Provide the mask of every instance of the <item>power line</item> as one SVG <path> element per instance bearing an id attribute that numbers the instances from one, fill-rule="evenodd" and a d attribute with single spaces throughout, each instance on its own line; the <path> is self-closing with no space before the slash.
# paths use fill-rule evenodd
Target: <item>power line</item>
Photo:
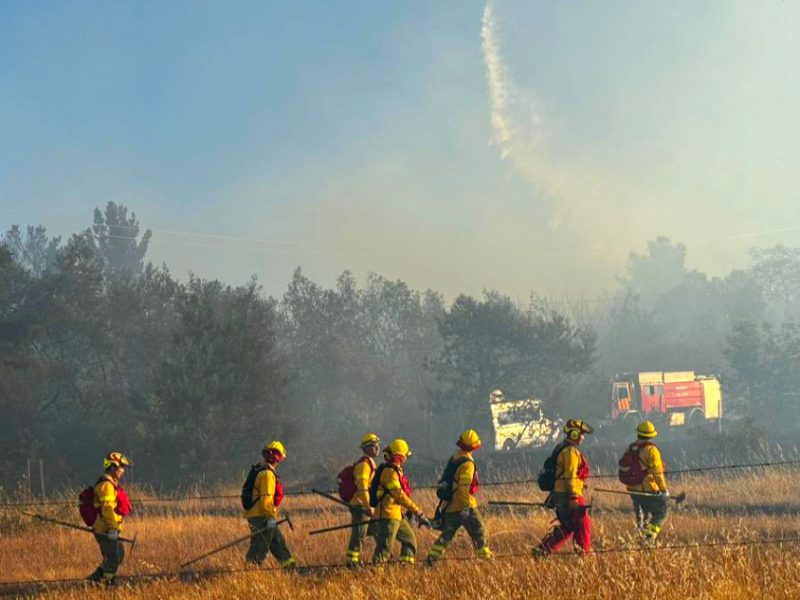
<path id="1" fill-rule="evenodd" d="M 800 464 L 800 459 L 753 463 L 745 463 L 667 470 L 663 473 L 668 476 L 695 473 L 753 468 L 770 468 Z M 181 497 L 169 496 L 133 499 L 133 503 L 176 503 L 197 501 L 239 499 L 241 495 L 219 494 Z M 30 506 L 77 506 L 77 501 L 55 501 L 41 502 L 30 501 L 26 502 L 0 503 L 0 509 Z M 527 484 L 536 483 L 538 478 L 523 478 L 483 482 L 479 485 L 486 487 Z M 618 473 L 604 473 L 589 474 L 589 479 L 609 479 L 618 477 Z M 312 496 L 316 493 L 306 490 L 286 491 L 286 496 Z M 437 484 L 427 484 L 414 487 L 417 490 L 432 490 L 437 488 Z M 334 494 L 337 490 L 327 490 L 328 493 Z"/>

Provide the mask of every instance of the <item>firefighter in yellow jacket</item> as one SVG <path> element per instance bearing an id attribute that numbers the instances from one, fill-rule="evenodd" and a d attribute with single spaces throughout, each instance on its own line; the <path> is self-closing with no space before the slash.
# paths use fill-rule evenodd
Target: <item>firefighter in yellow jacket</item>
<path id="1" fill-rule="evenodd" d="M 638 526 L 645 540 L 653 543 L 661 531 L 668 516 L 668 503 L 669 493 L 665 475 L 665 469 L 660 450 L 652 441 L 657 435 L 657 431 L 652 421 L 646 420 L 639 424 L 637 428 L 637 441 L 629 446 L 629 450 L 636 454 L 640 463 L 643 477 L 640 483 L 634 483 L 627 486 L 628 491 L 651 493 L 653 497 L 641 496 L 631 496 Z"/>
<path id="2" fill-rule="evenodd" d="M 583 495 L 586 480 L 589 475 L 589 463 L 584 453 L 579 449 L 585 435 L 593 433 L 593 428 L 587 423 L 579 419 L 569 419 L 562 430 L 566 435 L 565 439 L 557 445 L 551 457 L 555 459 L 554 483 L 552 492 L 546 502 L 555 509 L 558 523 L 554 529 L 542 539 L 540 545 L 533 550 L 534 556 L 541 556 L 553 553 L 571 540 L 578 551 L 587 554 L 591 552 L 591 520 Z"/>
<path id="3" fill-rule="evenodd" d="M 377 466 L 375 460 L 380 451 L 380 439 L 375 433 L 368 433 L 361 440 L 360 448 L 363 454 L 353 466 L 353 478 L 355 485 L 355 491 L 349 503 L 349 507 L 353 525 L 347 551 L 346 559 L 348 567 L 359 565 L 362 546 L 368 534 L 369 527 L 367 523 L 375 513 L 374 508 L 370 506 L 369 491 Z"/>
<path id="4" fill-rule="evenodd" d="M 416 538 L 408 517 L 408 513 L 416 517 L 421 525 L 431 527 L 430 523 L 419 506 L 411 498 L 411 487 L 403 471 L 403 465 L 412 453 L 406 441 L 401 439 L 395 439 L 384 450 L 384 462 L 378 468 L 375 475 L 379 482 L 373 484 L 378 502 L 377 506 L 376 545 L 373 563 L 386 562 L 390 557 L 392 545 L 395 539 L 401 543 L 400 561 L 414 564 L 416 551 Z"/>
<path id="5" fill-rule="evenodd" d="M 265 559 L 270 552 L 282 567 L 289 568 L 296 566 L 296 561 L 289 550 L 284 537 L 277 524 L 279 508 L 284 496 L 281 480 L 276 473 L 276 466 L 286 458 L 286 451 L 281 441 L 272 441 L 262 449 L 263 462 L 256 466 L 258 470 L 252 490 L 252 506 L 244 512 L 250 529 L 255 534 L 250 539 L 250 544 L 246 557 L 246 561 L 260 565 Z"/>
<path id="6" fill-rule="evenodd" d="M 122 503 L 128 503 L 127 496 L 120 502 L 118 496 L 119 484 L 125 473 L 127 467 L 132 465 L 126 456 L 118 452 L 111 452 L 104 459 L 104 473 L 98 480 L 94 487 L 93 502 L 97 515 L 92 528 L 103 558 L 102 564 L 87 578 L 89 581 L 113 585 L 119 567 L 123 562 L 125 554 L 123 545 L 119 540 L 123 520 L 129 509 L 121 506 Z"/>
<path id="7" fill-rule="evenodd" d="M 478 557 L 485 559 L 493 558 L 488 542 L 484 524 L 477 507 L 477 502 L 474 496 L 478 487 L 478 478 L 472 453 L 481 446 L 481 441 L 476 431 L 470 429 L 462 433 L 457 442 L 460 450 L 450 458 L 437 490 L 437 495 L 444 506 L 442 513 L 436 521 L 440 520 L 441 534 L 431 548 L 426 561 L 431 564 L 442 557 L 460 527 L 464 527 L 471 538 Z"/>

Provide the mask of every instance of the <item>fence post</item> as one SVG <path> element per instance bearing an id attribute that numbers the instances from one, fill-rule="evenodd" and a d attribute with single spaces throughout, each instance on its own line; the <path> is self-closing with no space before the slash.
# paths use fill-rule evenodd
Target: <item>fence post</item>
<path id="1" fill-rule="evenodd" d="M 41 492 L 41 498 L 43 503 L 46 502 L 46 497 L 45 482 L 43 464 L 43 459 L 39 458 L 39 468 Z"/>

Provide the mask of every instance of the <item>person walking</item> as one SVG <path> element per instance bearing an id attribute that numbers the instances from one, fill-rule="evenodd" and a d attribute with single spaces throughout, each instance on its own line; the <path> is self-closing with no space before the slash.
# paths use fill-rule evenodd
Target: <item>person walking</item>
<path id="1" fill-rule="evenodd" d="M 665 466 L 659 449 L 653 441 L 658 434 L 654 424 L 646 419 L 636 427 L 637 440 L 631 444 L 619 462 L 619 478 L 629 491 L 650 494 L 651 496 L 631 495 L 637 526 L 645 543 L 653 544 L 659 535 L 668 517 L 668 504 L 669 492 L 665 475 Z"/>
<path id="2" fill-rule="evenodd" d="M 250 539 L 250 544 L 246 556 L 246 561 L 258 565 L 262 564 L 270 552 L 282 567 L 289 568 L 296 566 L 296 561 L 289 549 L 284 537 L 277 524 L 279 508 L 284 496 L 282 485 L 275 468 L 286 458 L 286 451 L 281 441 L 273 441 L 262 448 L 263 461 L 253 467 L 255 474 L 251 490 L 243 489 L 243 501 L 249 494 L 251 506 L 245 509 L 245 514 L 250 530 L 255 534 Z"/>
<path id="3" fill-rule="evenodd" d="M 481 441 L 476 431 L 471 429 L 463 432 L 456 443 L 459 449 L 449 460 L 437 488 L 437 495 L 444 506 L 439 516 L 441 533 L 430 549 L 426 561 L 431 565 L 441 558 L 459 529 L 464 527 L 471 539 L 478 557 L 484 559 L 492 559 L 493 555 L 489 547 L 487 533 L 475 497 L 479 484 L 473 454 L 481 445 Z M 438 520 L 435 516 L 434 523 Z"/>
<path id="4" fill-rule="evenodd" d="M 130 502 L 120 483 L 131 463 L 125 455 L 119 452 L 110 452 L 103 460 L 104 473 L 97 481 L 93 490 L 93 505 L 96 510 L 96 516 L 92 528 L 102 556 L 102 563 L 86 580 L 114 586 L 118 570 L 125 557 L 124 547 L 119 539 L 124 519 L 131 510 Z"/>
<path id="5" fill-rule="evenodd" d="M 404 473 L 403 466 L 412 453 L 406 441 L 402 439 L 395 439 L 384 450 L 384 462 L 378 466 L 370 491 L 371 505 L 377 506 L 377 513 L 379 520 L 376 526 L 376 546 L 373 560 L 374 564 L 385 562 L 389 559 L 394 541 L 399 541 L 401 545 L 400 561 L 409 564 L 414 564 L 417 547 L 416 539 L 408 514 L 404 514 L 404 510 L 416 518 L 422 526 L 431 527 L 431 523 L 425 516 L 423 511 L 411 498 L 411 486 Z"/>
<path id="6" fill-rule="evenodd" d="M 588 423 L 578 419 L 570 419 L 564 426 L 565 439 L 559 443 L 551 456 L 554 461 L 554 474 L 555 478 L 552 492 L 546 503 L 555 509 L 558 523 L 533 551 L 534 556 L 544 556 L 554 552 L 571 540 L 579 552 L 586 554 L 591 553 L 591 520 L 583 497 L 584 483 L 589 474 L 589 462 L 580 449 L 585 436 L 594 432 Z"/>

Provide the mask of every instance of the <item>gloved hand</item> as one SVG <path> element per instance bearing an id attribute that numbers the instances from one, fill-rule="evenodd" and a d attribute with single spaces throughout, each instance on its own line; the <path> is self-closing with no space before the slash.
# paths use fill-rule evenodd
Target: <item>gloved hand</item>
<path id="1" fill-rule="evenodd" d="M 670 496 L 670 494 L 668 490 L 662 492 L 660 492 L 660 495 L 666 498 L 669 498 Z"/>
<path id="2" fill-rule="evenodd" d="M 119 539 L 120 534 L 120 530 L 116 529 L 112 529 L 114 530 L 109 530 L 107 533 L 107 538 L 114 541 L 118 541 Z"/>
<path id="3" fill-rule="evenodd" d="M 468 521 L 470 517 L 470 512 L 469 508 L 464 508 L 466 509 L 461 510 L 458 514 L 459 521 L 461 525 L 465 525 Z"/>
<path id="4" fill-rule="evenodd" d="M 581 508 L 581 504 L 579 502 L 578 498 L 570 498 L 568 501 L 568 507 L 571 509 L 577 509 Z"/>
<path id="5" fill-rule="evenodd" d="M 265 527 L 270 529 L 278 527 L 277 526 L 277 521 L 275 518 L 271 518 L 267 520 Z"/>
<path id="6" fill-rule="evenodd" d="M 431 530 L 432 526 L 431 521 L 421 512 L 417 513 L 416 517 L 418 521 L 420 527 L 425 527 Z"/>

